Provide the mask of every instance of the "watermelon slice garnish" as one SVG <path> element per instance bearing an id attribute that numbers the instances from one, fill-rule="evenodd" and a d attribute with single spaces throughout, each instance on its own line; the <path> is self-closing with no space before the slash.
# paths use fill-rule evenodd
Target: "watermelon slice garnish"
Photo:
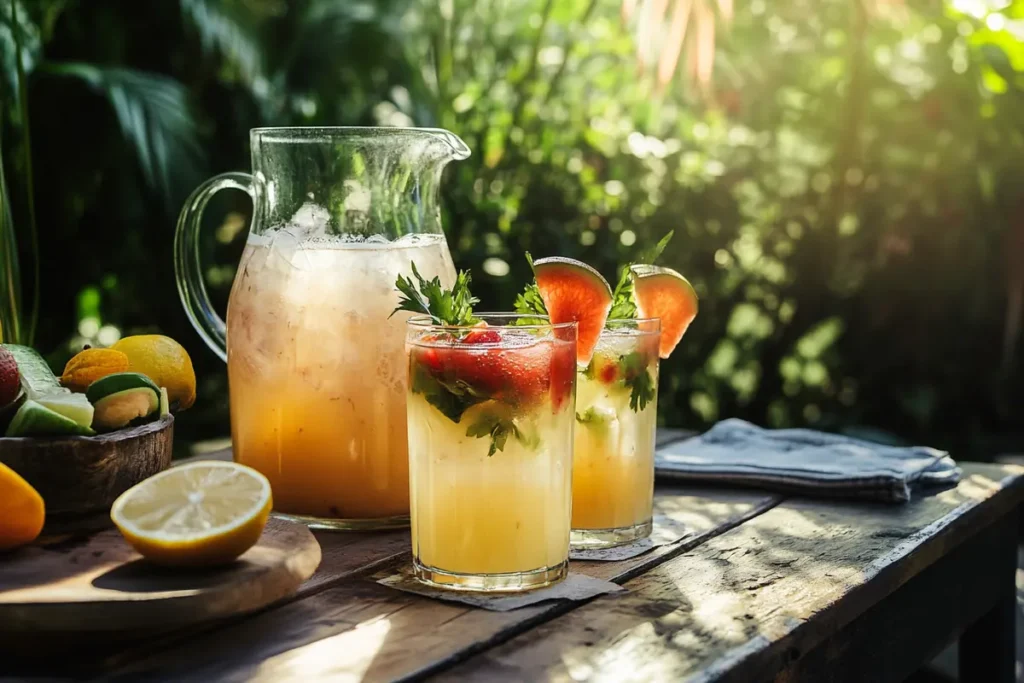
<path id="1" fill-rule="evenodd" d="M 635 264 L 630 266 L 630 273 L 633 280 L 633 295 L 640 318 L 658 318 L 661 322 L 661 331 L 659 351 L 659 357 L 666 360 L 678 344 L 689 326 L 698 313 L 698 298 L 694 289 L 687 279 L 673 269 L 647 264 Z"/>
<path id="2" fill-rule="evenodd" d="M 612 290 L 608 283 L 595 269 L 577 260 L 560 257 L 550 257 L 534 261 L 533 266 L 537 287 L 552 323 L 557 324 L 577 322 L 577 363 L 584 365 L 589 363 L 607 319 L 612 303 Z"/>

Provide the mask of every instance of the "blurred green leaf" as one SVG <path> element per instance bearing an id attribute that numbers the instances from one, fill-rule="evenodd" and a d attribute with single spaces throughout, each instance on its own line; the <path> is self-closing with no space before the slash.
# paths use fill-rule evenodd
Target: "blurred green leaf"
<path id="1" fill-rule="evenodd" d="M 2 70 L 3 96 L 0 100 L 5 100 L 9 97 L 11 102 L 16 102 L 18 97 L 17 52 L 16 44 L 20 42 L 20 48 L 23 67 L 26 74 L 33 71 L 41 56 L 41 42 L 38 28 L 31 20 L 21 0 L 0 0 L 0 63 Z M 15 25 L 12 9 L 15 2 L 17 6 L 17 25 Z"/>
<path id="2" fill-rule="evenodd" d="M 113 108 L 123 134 L 133 147 L 147 184 L 162 195 L 170 209 L 176 197 L 175 189 L 181 186 L 180 180 L 193 180 L 204 156 L 188 93 L 180 83 L 166 76 L 117 67 L 104 67 L 82 63 L 63 62 L 43 64 L 46 74 L 81 80 L 97 93 L 106 98 Z"/>
<path id="3" fill-rule="evenodd" d="M 268 86 L 264 71 L 262 44 L 252 21 L 252 14 L 244 10 L 243 6 L 229 0 L 179 0 L 183 11 L 199 34 L 203 48 L 208 52 L 218 51 L 237 66 L 244 82 L 258 97 L 264 97 Z"/>
<path id="4" fill-rule="evenodd" d="M 17 241 L 12 218 L 3 161 L 0 156 L 0 341 L 7 343 L 23 343 L 21 325 L 22 320 L 20 272 L 18 257 Z"/>

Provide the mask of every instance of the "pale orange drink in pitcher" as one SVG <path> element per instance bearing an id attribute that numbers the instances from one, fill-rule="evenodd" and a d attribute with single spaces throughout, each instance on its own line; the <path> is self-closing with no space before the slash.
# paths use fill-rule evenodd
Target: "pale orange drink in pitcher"
<path id="1" fill-rule="evenodd" d="M 218 176 L 199 188 L 184 208 L 174 246 L 180 291 L 191 320 L 207 343 L 228 362 L 232 443 L 235 460 L 262 472 L 271 482 L 275 513 L 321 528 L 368 529 L 407 525 L 409 512 L 409 476 L 405 402 L 406 396 L 405 313 L 389 318 L 399 299 L 393 283 L 415 260 L 422 272 L 450 287 L 456 274 L 441 230 L 437 188 L 444 163 L 468 156 L 469 151 L 458 137 L 442 130 L 382 128 L 270 128 L 251 131 L 253 175 L 235 173 Z M 226 327 L 213 312 L 199 273 L 198 219 L 210 195 L 223 187 L 247 191 L 255 202 L 252 226 L 229 298 Z"/>

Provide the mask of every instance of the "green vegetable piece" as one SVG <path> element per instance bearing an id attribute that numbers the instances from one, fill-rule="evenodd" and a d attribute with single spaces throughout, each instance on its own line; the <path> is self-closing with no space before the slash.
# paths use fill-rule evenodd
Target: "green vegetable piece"
<path id="1" fill-rule="evenodd" d="M 160 411 L 161 390 L 147 376 L 137 373 L 116 373 L 102 378 L 92 383 L 85 394 L 95 407 L 93 426 L 105 430 L 113 430 L 125 427 L 134 419 L 147 417 Z"/>
<path id="2" fill-rule="evenodd" d="M 5 437 L 52 436 L 75 435 L 89 436 L 96 433 L 90 428 L 82 426 L 70 419 L 31 400 L 26 400 L 18 410 L 5 432 Z"/>

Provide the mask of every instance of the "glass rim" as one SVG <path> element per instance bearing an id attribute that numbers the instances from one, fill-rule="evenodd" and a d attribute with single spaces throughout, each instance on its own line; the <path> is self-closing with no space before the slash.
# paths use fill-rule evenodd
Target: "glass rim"
<path id="1" fill-rule="evenodd" d="M 555 330 L 574 329 L 578 328 L 578 323 L 574 321 L 563 323 L 551 323 L 549 317 L 544 315 L 516 313 L 479 312 L 473 315 L 481 319 L 498 319 L 511 320 L 524 318 L 548 321 L 543 323 L 518 325 L 506 324 L 492 325 L 488 323 L 489 328 L 499 330 L 503 329 L 530 330 Z M 466 331 L 476 329 L 474 325 L 456 326 L 436 323 L 429 315 L 415 315 L 406 322 L 406 327 L 420 330 L 457 331 Z"/>
<path id="2" fill-rule="evenodd" d="M 250 144 L 254 146 L 256 142 L 273 144 L 304 143 L 312 144 L 349 139 L 360 138 L 364 141 L 379 140 L 393 140 L 397 138 L 428 140 L 445 145 L 452 160 L 464 160 L 472 154 L 467 144 L 457 134 L 442 128 L 422 127 L 362 126 L 270 126 L 250 128 Z"/>
<path id="3" fill-rule="evenodd" d="M 395 136 L 400 137 L 420 137 L 424 135 L 437 136 L 435 135 L 454 136 L 452 132 L 442 128 L 424 127 L 370 126 L 264 126 L 250 128 L 250 136 L 273 140 L 274 136 L 278 136 L 283 141 L 300 141 L 312 139 L 316 137 L 345 137 L 359 135 L 373 137 Z"/>
<path id="4" fill-rule="evenodd" d="M 629 330 L 629 336 L 660 335 L 661 331 L 661 325 L 660 318 L 610 318 L 606 320 L 605 325 L 601 331 L 601 336 L 607 333 L 612 335 L 624 333 L 620 330 L 609 328 L 609 324 L 622 324 L 635 323 L 639 325 Z M 645 329 L 639 326 L 643 324 L 653 324 L 657 329 Z"/>

